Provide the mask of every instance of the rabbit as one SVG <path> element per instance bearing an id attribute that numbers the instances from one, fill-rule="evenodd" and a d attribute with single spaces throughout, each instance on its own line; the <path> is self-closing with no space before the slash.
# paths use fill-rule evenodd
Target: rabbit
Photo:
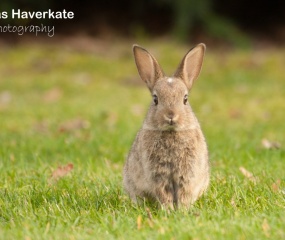
<path id="1" fill-rule="evenodd" d="M 186 54 L 172 77 L 165 76 L 163 71 L 155 58 L 145 49 L 137 45 L 133 45 L 133 51 L 136 65 L 141 79 L 145 82 L 151 93 L 153 99 L 141 128 L 137 134 L 126 160 L 123 172 L 123 182 L 124 188 L 135 204 L 140 199 L 148 199 L 153 200 L 158 203 L 162 208 L 171 209 L 176 209 L 181 206 L 187 209 L 205 192 L 209 184 L 210 178 L 210 170 L 207 145 L 198 121 L 191 108 L 188 101 L 188 93 L 199 74 L 202 66 L 206 46 L 202 43 L 194 47 Z"/>

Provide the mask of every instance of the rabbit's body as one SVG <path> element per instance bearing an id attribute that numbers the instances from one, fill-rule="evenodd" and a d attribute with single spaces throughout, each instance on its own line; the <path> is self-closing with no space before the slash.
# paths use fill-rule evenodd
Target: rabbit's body
<path id="1" fill-rule="evenodd" d="M 138 198 L 151 198 L 170 208 L 181 205 L 188 207 L 205 191 L 209 183 L 209 167 L 207 146 L 199 124 L 187 100 L 188 89 L 186 85 L 177 75 L 171 78 L 164 77 L 158 65 L 155 65 L 153 77 L 158 73 L 158 76 L 154 83 L 146 81 L 154 97 L 154 102 L 150 107 L 142 128 L 138 133 L 128 156 L 124 169 L 124 187 L 134 202 Z M 143 70 L 140 65 L 140 59 L 137 55 L 136 59 L 141 77 L 144 79 Z M 142 56 L 143 64 L 145 64 L 145 56 L 153 57 L 147 54 Z M 152 64 L 156 64 L 156 60 L 154 59 Z"/>

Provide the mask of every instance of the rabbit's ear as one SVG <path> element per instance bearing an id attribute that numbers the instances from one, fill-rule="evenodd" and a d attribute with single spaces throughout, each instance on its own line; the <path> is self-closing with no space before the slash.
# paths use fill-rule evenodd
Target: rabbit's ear
<path id="1" fill-rule="evenodd" d="M 133 45 L 133 48 L 134 56 L 138 71 L 141 78 L 147 85 L 151 91 L 156 81 L 160 78 L 164 76 L 164 74 L 161 68 L 155 58 L 145 49 L 137 45 Z"/>
<path id="2" fill-rule="evenodd" d="M 205 44 L 201 43 L 195 47 L 190 50 L 184 57 L 177 70 L 174 76 L 183 80 L 188 88 L 189 89 L 190 89 L 194 81 L 197 79 L 202 67 L 203 59 L 206 48 Z"/>

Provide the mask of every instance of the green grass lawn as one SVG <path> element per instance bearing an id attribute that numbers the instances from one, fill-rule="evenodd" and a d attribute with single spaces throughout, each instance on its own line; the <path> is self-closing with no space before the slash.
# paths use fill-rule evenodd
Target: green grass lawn
<path id="1" fill-rule="evenodd" d="M 285 49 L 247 50 L 224 51 L 208 48 L 202 72 L 190 93 L 190 102 L 200 122 L 208 143 L 211 163 L 211 182 L 208 192 L 187 212 L 168 212 L 157 209 L 147 203 L 143 206 L 134 206 L 122 190 L 122 173 L 123 163 L 137 131 L 140 127 L 151 99 L 147 89 L 139 78 L 132 56 L 131 43 L 119 42 L 115 44 L 109 43 L 97 48 L 85 49 L 66 44 L 58 45 L 25 45 L 0 49 L 1 58 L 0 67 L 0 231 L 0 239 L 285 239 L 285 98 L 285 83 L 284 79 Z M 155 41 L 144 44 L 158 59 L 167 74 L 172 74 L 183 56 L 191 46 L 180 45 L 167 41 Z M 71 172 L 57 181 L 52 181 L 51 177 L 56 168 L 71 163 L 75 166 Z M 266 149 L 262 143 L 263 139 L 280 144 L 280 148 Z M 252 177 L 241 172 L 241 167 L 252 173 Z"/>

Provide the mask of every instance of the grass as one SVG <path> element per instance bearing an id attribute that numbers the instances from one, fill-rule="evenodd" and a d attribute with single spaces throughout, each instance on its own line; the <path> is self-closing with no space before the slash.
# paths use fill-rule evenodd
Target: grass
<path id="1" fill-rule="evenodd" d="M 208 50 L 202 72 L 190 95 L 190 102 L 203 128 L 209 147 L 211 163 L 211 185 L 206 195 L 196 202 L 189 212 L 168 212 L 156 209 L 147 203 L 142 206 L 134 206 L 122 190 L 122 169 L 125 157 L 137 131 L 140 127 L 150 100 L 147 88 L 140 82 L 131 53 L 131 44 L 125 42 L 104 46 L 104 51 L 97 49 L 88 51 L 63 45 L 21 45 L 11 48 L 0 48 L 2 60 L 0 64 L 0 143 L 0 235 L 4 239 L 279 239 L 285 239 L 285 180 L 284 176 L 285 142 L 284 106 L 285 84 L 284 79 L 285 49 L 234 51 L 229 52 Z M 144 44 L 157 58 L 168 74 L 172 73 L 184 54 L 191 46 L 178 45 L 169 41 L 155 42 Z M 57 168 L 72 162 L 74 168 L 69 174 L 54 182 L 50 182 L 51 175 Z M 266 149 L 261 145 L 262 138 L 280 143 L 280 149 Z M 245 177 L 239 167 L 247 169 L 254 177 Z"/>

